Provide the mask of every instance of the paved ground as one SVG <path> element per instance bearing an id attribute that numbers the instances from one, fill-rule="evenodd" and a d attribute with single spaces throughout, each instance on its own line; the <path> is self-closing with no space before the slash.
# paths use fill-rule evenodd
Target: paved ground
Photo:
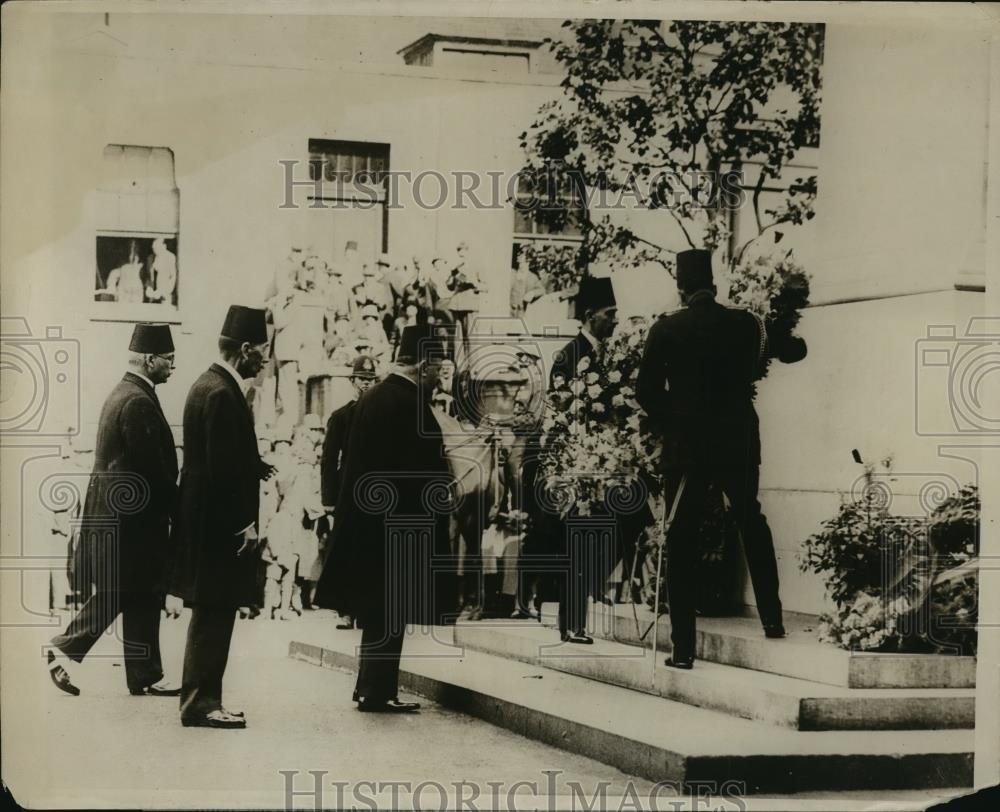
<path id="1" fill-rule="evenodd" d="M 358 782 L 409 782 L 409 790 L 427 780 L 472 800 L 478 789 L 480 809 L 503 804 L 512 787 L 520 809 L 549 809 L 546 771 L 559 771 L 555 782 L 566 808 L 574 781 L 589 798 L 606 781 L 609 807 L 620 808 L 615 798 L 632 788 L 639 797 L 647 796 L 653 785 L 597 762 L 550 747 L 427 702 L 419 716 L 360 715 L 349 700 L 355 677 L 288 659 L 288 640 L 301 635 L 304 624 L 333 622 L 330 617 L 308 616 L 292 621 L 238 621 L 226 683 L 226 706 L 246 711 L 250 726 L 244 732 L 181 728 L 176 699 L 129 697 L 113 640 L 102 641 L 94 656 L 73 674 L 84 694 L 75 698 L 60 694 L 47 682 L 38 648 L 53 632 L 40 629 L 4 630 L 3 720 L 4 724 L 4 776 L 21 805 L 39 806 L 284 808 L 288 780 L 302 793 L 315 787 L 310 771 L 321 771 L 322 807 L 367 806 L 374 789 Z M 178 676 L 186 621 L 163 622 L 164 661 Z M 936 793 L 850 793 L 831 796 L 844 802 L 908 800 L 914 809 L 940 796 Z M 424 807 L 445 808 L 435 784 L 424 786 L 420 798 Z M 410 806 L 407 788 L 393 802 L 391 786 L 384 784 L 380 805 Z M 831 798 L 830 794 L 801 796 L 784 808 L 804 808 L 806 799 Z M 296 806 L 315 808 L 316 796 L 309 794 L 295 797 Z M 350 782 L 339 797 L 333 782 Z M 533 786 L 513 787 L 518 781 L 533 782 Z M 663 793 L 658 808 L 668 808 Z"/>

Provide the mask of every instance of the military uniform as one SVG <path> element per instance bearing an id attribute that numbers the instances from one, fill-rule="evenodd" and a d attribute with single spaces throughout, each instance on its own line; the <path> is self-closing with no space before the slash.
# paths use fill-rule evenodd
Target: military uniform
<path id="1" fill-rule="evenodd" d="M 715 301 L 713 290 L 700 289 L 690 295 L 686 307 L 659 319 L 649 331 L 637 383 L 637 398 L 663 439 L 664 496 L 671 506 L 684 482 L 666 542 L 667 584 L 675 660 L 692 660 L 695 653 L 695 607 L 698 588 L 694 576 L 698 562 L 696 539 L 707 489 L 714 483 L 727 495 L 741 534 L 761 621 L 766 628 L 781 629 L 782 611 L 772 535 L 758 499 L 760 452 L 759 421 L 753 406 L 753 384 L 761 376 L 768 354 L 790 363 L 806 355 L 804 341 L 790 336 L 768 336 L 760 319 L 747 310 L 727 307 Z M 685 252 L 678 256 L 678 279 L 682 279 L 686 261 L 699 263 L 711 285 L 711 269 L 704 270 L 707 252 Z"/>

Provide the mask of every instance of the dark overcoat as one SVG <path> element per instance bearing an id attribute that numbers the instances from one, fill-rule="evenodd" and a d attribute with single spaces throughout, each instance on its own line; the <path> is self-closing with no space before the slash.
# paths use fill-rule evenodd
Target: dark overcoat
<path id="1" fill-rule="evenodd" d="M 414 382 L 394 374 L 372 387 L 357 401 L 343 459 L 330 550 L 317 586 L 315 603 L 357 617 L 363 623 L 396 607 L 409 623 L 436 624 L 447 621 L 455 602 L 454 570 L 449 561 L 448 519 L 451 508 L 452 482 L 440 429 L 428 403 L 422 399 Z"/>
<path id="2" fill-rule="evenodd" d="M 170 523 L 176 505 L 177 485 L 177 459 L 173 435 L 152 386 L 137 375 L 126 373 L 107 398 L 100 414 L 95 450 L 95 462 L 89 481 L 81 519 L 80 543 L 76 546 L 74 570 L 83 576 L 83 583 L 93 584 L 98 591 L 163 592 L 167 586 L 170 556 Z"/>
<path id="3" fill-rule="evenodd" d="M 340 490 L 340 480 L 341 468 L 357 400 L 353 400 L 334 411 L 328 418 L 321 456 L 321 489 L 322 505 L 330 507 L 336 506 Z"/>
<path id="4" fill-rule="evenodd" d="M 242 531 L 258 522 L 260 482 L 269 469 L 260 459 L 252 415 L 244 395 L 231 374 L 219 364 L 213 364 L 191 387 L 185 404 L 183 421 L 184 461 L 180 482 L 175 537 L 176 557 L 171 592 L 189 603 L 233 608 L 254 603 L 255 586 L 252 569 L 237 555 L 243 542 Z"/>
<path id="5" fill-rule="evenodd" d="M 753 405 L 754 382 L 762 376 L 768 358 L 773 357 L 791 364 L 807 354 L 803 339 L 788 335 L 769 335 L 762 321 L 747 310 L 723 305 L 707 294 L 695 295 L 687 307 L 660 318 L 649 331 L 637 383 L 637 398 L 663 439 L 663 460 L 666 467 L 680 469 L 696 466 L 754 465 L 760 462 L 759 420 Z"/>

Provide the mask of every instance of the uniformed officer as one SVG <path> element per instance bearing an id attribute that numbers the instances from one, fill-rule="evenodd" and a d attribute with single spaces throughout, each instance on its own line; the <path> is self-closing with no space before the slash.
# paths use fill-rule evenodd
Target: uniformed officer
<path id="1" fill-rule="evenodd" d="M 184 458 L 175 535 L 177 554 L 172 591 L 192 606 L 185 650 L 180 719 L 185 726 L 245 728 L 244 714 L 227 712 L 222 705 L 222 685 L 237 608 L 248 603 L 256 582 L 244 564 L 244 557 L 253 556 L 259 544 L 257 529 L 261 480 L 273 476 L 274 468 L 260 459 L 252 415 L 244 393 L 247 383 L 257 375 L 267 358 L 268 340 L 264 310 L 234 305 L 229 308 L 218 342 L 220 357 L 193 383 L 184 407 Z"/>
<path id="2" fill-rule="evenodd" d="M 403 330 L 396 361 L 390 373 L 357 401 L 342 461 L 332 543 L 317 589 L 316 603 L 356 618 L 363 629 L 355 697 L 360 711 L 409 712 L 420 706 L 398 699 L 398 672 L 405 628 L 408 623 L 437 624 L 454 605 L 454 595 L 446 580 L 433 575 L 432 558 L 449 556 L 448 524 L 452 483 L 440 430 L 429 404 L 447 349 L 430 325 L 413 325 Z"/>
<path id="3" fill-rule="evenodd" d="M 99 419 L 95 458 L 81 519 L 81 534 L 74 561 L 76 578 L 95 588 L 63 634 L 54 637 L 48 658 L 52 680 L 63 691 L 76 696 L 80 690 L 71 682 L 69 660 L 79 664 L 118 615 L 122 614 L 126 680 L 129 691 L 134 695 L 177 696 L 179 689 L 162 681 L 164 676 L 160 657 L 159 626 L 168 573 L 170 524 L 176 501 L 177 462 L 173 435 L 155 393 L 155 386 L 168 380 L 174 368 L 174 348 L 168 324 L 136 324 L 130 344 L 129 370 L 106 399 Z"/>
<path id="4" fill-rule="evenodd" d="M 663 438 L 664 494 L 668 506 L 675 505 L 673 520 L 666 538 L 667 564 L 666 582 L 669 601 L 673 652 L 666 664 L 679 668 L 692 668 L 695 652 L 695 611 L 697 587 L 694 576 L 699 558 L 696 540 L 708 489 L 714 483 L 726 493 L 741 533 L 759 613 L 767 638 L 784 637 L 777 568 L 771 532 L 758 500 L 760 445 L 758 418 L 753 406 L 753 382 L 760 377 L 769 356 L 790 364 L 806 356 L 805 341 L 788 333 L 768 335 L 761 320 L 748 310 L 727 307 L 717 302 L 709 251 L 691 250 L 677 254 L 676 281 L 684 308 L 661 318 L 650 329 L 639 373 L 636 396 Z"/>
<path id="5" fill-rule="evenodd" d="M 339 498 L 343 459 L 357 401 L 376 380 L 375 364 L 373 359 L 366 355 L 359 355 L 353 362 L 350 380 L 356 396 L 331 414 L 327 422 L 321 457 L 321 489 L 322 503 L 328 515 L 335 518 L 335 507 Z M 341 629 L 352 629 L 355 625 L 354 619 L 348 614 L 336 628 Z"/>

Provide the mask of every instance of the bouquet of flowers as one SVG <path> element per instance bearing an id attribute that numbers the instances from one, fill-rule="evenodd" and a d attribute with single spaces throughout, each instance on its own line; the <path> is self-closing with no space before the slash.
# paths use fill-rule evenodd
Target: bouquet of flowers
<path id="1" fill-rule="evenodd" d="M 658 439 L 646 428 L 636 396 L 635 388 L 647 326 L 639 324 L 622 329 L 606 343 L 599 368 L 586 357 L 580 360 L 574 377 L 567 381 L 558 380 L 550 395 L 543 426 L 540 474 L 548 483 L 551 499 L 565 517 L 571 510 L 577 515 L 591 515 L 602 512 L 601 506 L 645 497 L 658 484 L 652 475 L 657 468 L 660 449 Z"/>

